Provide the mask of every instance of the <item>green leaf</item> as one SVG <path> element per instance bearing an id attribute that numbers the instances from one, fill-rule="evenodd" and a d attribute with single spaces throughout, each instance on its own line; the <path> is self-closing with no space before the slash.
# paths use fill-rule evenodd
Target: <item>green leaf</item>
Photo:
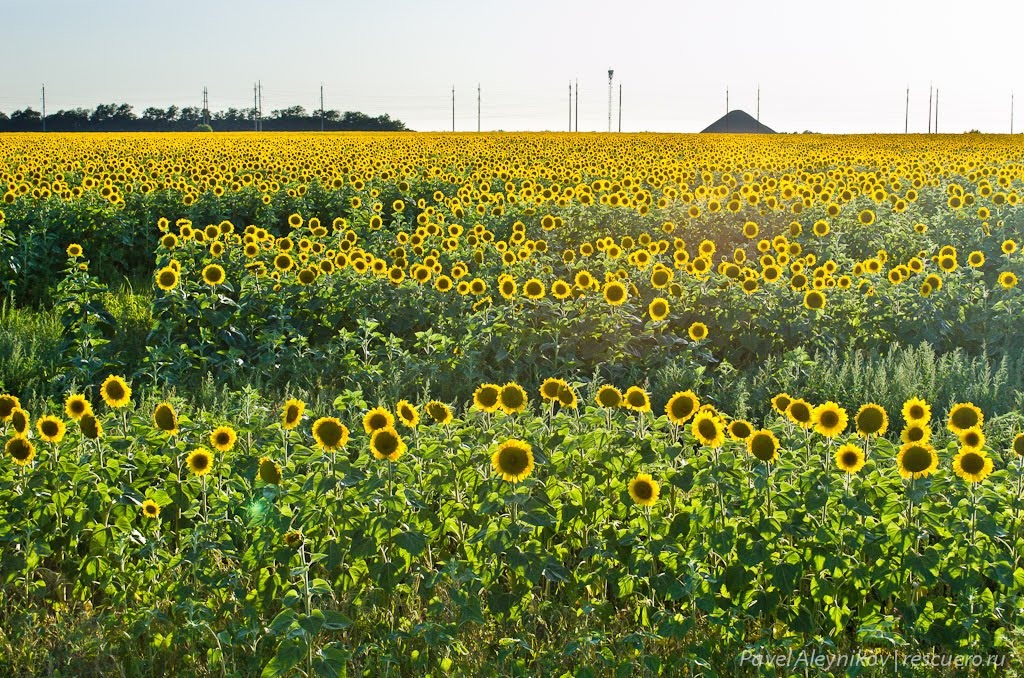
<path id="1" fill-rule="evenodd" d="M 296 666 L 305 657 L 307 650 L 306 642 L 300 639 L 292 638 L 281 643 L 275 656 L 264 668 L 261 674 L 262 678 L 278 678 Z"/>

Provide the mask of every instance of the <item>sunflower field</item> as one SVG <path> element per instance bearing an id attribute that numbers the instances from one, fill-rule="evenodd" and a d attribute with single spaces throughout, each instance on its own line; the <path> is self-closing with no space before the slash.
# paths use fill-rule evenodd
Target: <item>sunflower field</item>
<path id="1" fill-rule="evenodd" d="M 695 675 L 998 675 L 1024 670 L 1024 411 L 1024 162 L 1019 141 L 1009 136 L 774 136 L 602 134 L 0 134 L 0 673 L 7 675 Z M 778 656 L 858 657 L 849 665 L 774 664 Z"/>

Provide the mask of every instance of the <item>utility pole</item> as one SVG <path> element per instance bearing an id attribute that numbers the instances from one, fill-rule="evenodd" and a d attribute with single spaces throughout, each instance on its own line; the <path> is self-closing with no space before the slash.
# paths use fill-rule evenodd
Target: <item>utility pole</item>
<path id="1" fill-rule="evenodd" d="M 612 104 L 612 84 L 614 72 L 613 69 L 608 69 L 608 131 L 610 134 L 611 130 Z"/>
<path id="2" fill-rule="evenodd" d="M 760 99 L 760 87 L 758 83 L 757 90 L 756 116 L 755 121 L 759 122 Z"/>
<path id="3" fill-rule="evenodd" d="M 480 133 L 481 131 L 481 86 L 478 82 L 478 94 L 477 121 L 478 123 L 477 128 L 477 132 Z"/>
<path id="4" fill-rule="evenodd" d="M 905 120 L 905 129 L 904 133 L 907 135 L 909 127 L 909 85 L 906 91 L 906 97 Z"/>
<path id="5" fill-rule="evenodd" d="M 1014 95 L 1011 91 L 1011 99 L 1010 122 L 1010 134 L 1012 135 L 1014 132 Z"/>
<path id="6" fill-rule="evenodd" d="M 730 110 L 729 103 L 729 89 L 727 85 L 726 90 L 726 114 L 725 119 L 726 133 L 729 133 L 731 131 L 731 127 L 730 122 L 728 116 Z"/>
<path id="7" fill-rule="evenodd" d="M 455 132 L 455 89 L 453 84 L 452 89 L 452 132 Z"/>
<path id="8" fill-rule="evenodd" d="M 262 85 L 260 80 L 258 83 L 258 130 L 263 132 L 262 109 Z"/>
<path id="9" fill-rule="evenodd" d="M 618 127 L 618 132 L 621 133 L 622 129 L 622 85 L 620 81 L 619 90 L 619 104 Z"/>
<path id="10" fill-rule="evenodd" d="M 579 95 L 578 79 L 576 79 L 576 97 L 575 101 L 576 105 L 575 120 L 575 131 L 578 132 L 578 93 Z"/>
<path id="11" fill-rule="evenodd" d="M 321 128 L 321 132 L 325 132 L 325 127 L 324 120 L 325 122 L 324 111 L 324 95 L 323 86 L 321 83 L 320 90 L 320 106 Z"/>
<path id="12" fill-rule="evenodd" d="M 928 134 L 932 134 L 932 107 L 933 87 L 930 82 L 929 93 L 928 120 Z"/>
<path id="13" fill-rule="evenodd" d="M 203 124 L 209 125 L 209 119 L 208 96 L 208 89 L 204 85 L 203 94 L 203 106 L 202 108 Z"/>
<path id="14" fill-rule="evenodd" d="M 940 89 L 936 88 L 935 93 L 935 119 L 934 130 L 937 135 L 939 132 L 938 128 L 939 114 L 939 90 Z"/>
<path id="15" fill-rule="evenodd" d="M 253 114 L 254 128 L 254 132 L 258 132 L 258 119 L 257 115 L 258 111 L 257 94 L 257 85 L 258 84 L 254 83 L 254 103 Z"/>
<path id="16" fill-rule="evenodd" d="M 568 131 L 572 133 L 572 127 L 573 113 L 572 109 L 573 93 L 572 81 L 570 81 L 568 89 L 569 95 L 569 114 Z"/>
<path id="17" fill-rule="evenodd" d="M 42 131 L 46 133 L 46 100 L 45 83 L 42 87 Z"/>

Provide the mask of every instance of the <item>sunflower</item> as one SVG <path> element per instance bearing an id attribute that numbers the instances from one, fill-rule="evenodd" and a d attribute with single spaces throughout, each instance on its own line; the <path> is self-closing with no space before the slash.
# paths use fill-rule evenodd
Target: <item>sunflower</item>
<path id="1" fill-rule="evenodd" d="M 708 335 L 708 328 L 703 322 L 693 322 L 688 329 L 688 334 L 692 341 L 696 342 L 705 339 Z"/>
<path id="2" fill-rule="evenodd" d="M 491 413 L 497 410 L 500 406 L 499 401 L 501 387 L 495 384 L 482 384 L 473 393 L 474 407 L 486 413 Z"/>
<path id="3" fill-rule="evenodd" d="M 493 454 L 491 460 L 493 469 L 502 479 L 511 483 L 517 483 L 528 477 L 534 468 L 534 458 L 531 447 L 528 443 L 515 439 L 510 439 L 500 445 Z"/>
<path id="4" fill-rule="evenodd" d="M 968 482 L 973 483 L 983 481 L 993 471 L 993 462 L 985 453 L 978 449 L 973 449 L 965 447 L 954 457 L 952 465 L 956 475 Z"/>
<path id="5" fill-rule="evenodd" d="M 860 212 L 858 216 L 858 220 L 862 225 L 869 226 L 873 224 L 875 220 L 875 215 L 873 211 L 866 209 Z"/>
<path id="6" fill-rule="evenodd" d="M 58 418 L 51 416 L 43 416 L 37 422 L 37 430 L 41 438 L 49 442 L 58 443 L 62 440 L 66 430 L 65 424 Z"/>
<path id="7" fill-rule="evenodd" d="M 81 257 L 83 253 L 83 249 L 81 245 L 76 243 L 73 243 L 68 245 L 66 249 L 66 253 L 68 257 L 75 258 Z"/>
<path id="8" fill-rule="evenodd" d="M 371 435 L 376 431 L 385 428 L 394 426 L 395 420 L 393 415 L 385 408 L 379 406 L 368 411 L 363 417 L 362 421 L 365 433 Z"/>
<path id="9" fill-rule="evenodd" d="M 657 297 L 649 303 L 648 311 L 650 318 L 655 322 L 663 320 L 669 314 L 669 304 L 667 300 L 661 297 Z"/>
<path id="10" fill-rule="evenodd" d="M 5 446 L 5 453 L 10 456 L 16 465 L 21 466 L 26 466 L 31 463 L 35 455 L 35 447 L 27 438 L 19 437 L 14 437 L 7 442 Z"/>
<path id="11" fill-rule="evenodd" d="M 210 286 L 215 286 L 224 282 L 226 274 L 225 273 L 224 268 L 217 264 L 212 264 L 205 266 L 202 272 L 203 281 Z"/>
<path id="12" fill-rule="evenodd" d="M 851 475 L 860 471 L 863 467 L 865 463 L 864 451 L 857 445 L 847 443 L 840 446 L 836 452 L 835 459 L 837 466 L 843 471 Z"/>
<path id="13" fill-rule="evenodd" d="M 83 396 L 79 394 L 72 394 L 67 397 L 65 401 L 65 412 L 67 416 L 76 421 L 86 414 L 92 412 L 91 406 L 88 400 Z"/>
<path id="14" fill-rule="evenodd" d="M 746 440 L 748 453 L 760 461 L 768 463 L 775 462 L 779 456 L 779 442 L 772 430 L 762 429 L 751 434 Z"/>
<path id="15" fill-rule="evenodd" d="M 0 422 L 5 422 L 10 420 L 13 411 L 21 406 L 20 401 L 17 397 L 7 394 L 0 394 Z"/>
<path id="16" fill-rule="evenodd" d="M 534 301 L 542 298 L 545 296 L 545 288 L 542 282 L 536 278 L 530 278 L 523 286 L 523 294 Z"/>
<path id="17" fill-rule="evenodd" d="M 779 415 L 786 415 L 790 404 L 792 402 L 792 398 L 786 393 L 780 393 L 771 398 L 771 406 Z"/>
<path id="18" fill-rule="evenodd" d="M 196 476 L 203 476 L 209 473 L 213 464 L 213 457 L 211 452 L 204 448 L 197 448 L 187 456 L 186 461 L 189 470 Z"/>
<path id="19" fill-rule="evenodd" d="M 147 499 L 142 503 L 141 508 L 142 513 L 146 518 L 155 519 L 159 517 L 160 509 L 159 505 L 153 500 Z"/>
<path id="20" fill-rule="evenodd" d="M 30 427 L 30 417 L 26 411 L 19 407 L 14 410 L 10 418 L 10 423 L 17 437 L 27 437 Z"/>
<path id="21" fill-rule="evenodd" d="M 99 440 L 103 435 L 103 430 L 102 423 L 91 413 L 85 413 L 79 420 L 79 424 L 83 437 L 92 440 Z"/>
<path id="22" fill-rule="evenodd" d="M 786 412 L 787 417 L 794 423 L 804 428 L 811 428 L 814 424 L 814 408 L 806 401 L 802 399 L 792 399 L 790 402 Z"/>
<path id="23" fill-rule="evenodd" d="M 616 387 L 609 385 L 602 385 L 595 396 L 595 400 L 600 407 L 608 409 L 613 409 L 622 406 L 623 400 L 623 395 Z"/>
<path id="24" fill-rule="evenodd" d="M 745 420 L 733 420 L 728 427 L 728 432 L 731 439 L 738 441 L 745 441 L 753 432 L 752 424 Z"/>
<path id="25" fill-rule="evenodd" d="M 813 419 L 815 431 L 828 438 L 832 438 L 842 433 L 846 429 L 848 422 L 848 416 L 846 410 L 833 401 L 828 401 L 814 408 L 813 415 Z"/>
<path id="26" fill-rule="evenodd" d="M 176 434 L 178 430 L 178 422 L 175 410 L 171 404 L 167 402 L 162 402 L 154 409 L 153 418 L 154 423 L 158 429 L 172 435 Z"/>
<path id="27" fill-rule="evenodd" d="M 862 406 L 858 411 L 855 417 L 855 426 L 858 434 L 864 437 L 872 435 L 882 436 L 886 432 L 888 425 L 888 418 L 885 409 L 879 405 L 873 403 L 869 403 Z"/>
<path id="28" fill-rule="evenodd" d="M 623 304 L 627 297 L 627 292 L 626 288 L 621 282 L 615 281 L 605 283 L 603 290 L 603 294 L 606 301 L 609 305 L 616 306 Z"/>
<path id="29" fill-rule="evenodd" d="M 312 434 L 318 446 L 324 451 L 329 452 L 339 449 L 347 444 L 349 437 L 349 429 L 336 418 L 330 417 L 322 417 L 315 421 L 312 428 Z"/>
<path id="30" fill-rule="evenodd" d="M 447 425 L 453 420 L 453 416 L 451 410 L 445 403 L 435 400 L 431 400 L 424 407 L 426 414 L 431 417 L 435 423 L 442 425 Z"/>
<path id="31" fill-rule="evenodd" d="M 552 377 L 546 379 L 542 384 L 540 388 L 541 397 L 545 400 L 550 401 L 554 401 L 558 400 L 560 390 L 568 385 L 561 379 Z"/>
<path id="32" fill-rule="evenodd" d="M 1008 290 L 1014 288 L 1018 283 L 1018 278 L 1014 273 L 1007 271 L 999 274 L 998 278 L 998 282 L 1003 288 Z"/>
<path id="33" fill-rule="evenodd" d="M 103 399 L 107 406 L 113 408 L 120 408 L 129 404 L 132 392 L 132 390 L 121 376 L 110 375 L 102 384 L 100 388 L 100 392 Z"/>
<path id="34" fill-rule="evenodd" d="M 916 421 L 907 424 L 901 433 L 901 441 L 905 443 L 924 443 L 929 441 L 931 434 L 931 429 L 929 425 L 921 421 Z"/>
<path id="35" fill-rule="evenodd" d="M 397 461 L 405 452 L 407 447 L 396 430 L 393 427 L 389 426 L 377 430 L 373 432 L 370 442 L 370 446 L 373 456 L 379 460 Z"/>
<path id="36" fill-rule="evenodd" d="M 925 422 L 929 421 L 931 414 L 931 409 L 929 404 L 916 396 L 905 401 L 902 410 L 902 414 L 905 420 L 908 424 L 916 422 Z"/>
<path id="37" fill-rule="evenodd" d="M 808 290 L 805 294 L 803 303 L 806 309 L 818 311 L 823 309 L 826 304 L 826 297 L 821 291 L 815 289 L 813 290 Z"/>
<path id="38" fill-rule="evenodd" d="M 623 399 L 624 407 L 637 412 L 649 412 L 651 408 L 649 397 L 646 391 L 636 386 L 632 386 L 627 389 Z"/>
<path id="39" fill-rule="evenodd" d="M 980 427 L 972 427 L 962 431 L 959 435 L 959 439 L 961 444 L 964 449 L 969 449 L 979 451 L 984 447 L 985 441 L 985 435 Z"/>
<path id="40" fill-rule="evenodd" d="M 559 389 L 558 397 L 558 401 L 561 407 L 567 409 L 575 409 L 578 405 L 578 399 L 576 391 L 572 386 L 566 384 Z"/>
<path id="41" fill-rule="evenodd" d="M 300 531 L 294 530 L 290 530 L 284 534 L 283 540 L 286 546 L 293 549 L 299 548 L 303 542 L 303 537 Z"/>
<path id="42" fill-rule="evenodd" d="M 691 390 L 677 392 L 670 398 L 665 407 L 666 415 L 671 422 L 677 425 L 682 425 L 692 417 L 699 407 L 699 401 L 697 397 Z"/>
<path id="43" fill-rule="evenodd" d="M 927 443 L 906 443 L 901 446 L 896 460 L 898 472 L 905 479 L 915 479 L 927 476 L 938 467 L 938 458 L 932 446 Z"/>
<path id="44" fill-rule="evenodd" d="M 630 496 L 635 503 L 640 505 L 649 507 L 655 505 L 660 493 L 660 486 L 649 474 L 641 473 L 629 482 L 628 489 Z"/>
<path id="45" fill-rule="evenodd" d="M 282 477 L 282 472 L 280 466 L 268 457 L 260 457 L 258 474 L 259 478 L 268 484 L 276 485 L 280 484 Z"/>
<path id="46" fill-rule="evenodd" d="M 514 382 L 508 382 L 500 389 L 498 399 L 498 407 L 507 414 L 511 414 L 524 411 L 528 403 L 528 397 L 526 392 L 521 386 Z"/>
<path id="47" fill-rule="evenodd" d="M 702 446 L 715 448 L 720 447 L 725 443 L 725 428 L 720 418 L 707 411 L 701 411 L 696 414 L 693 420 L 691 427 L 691 433 L 699 441 Z"/>
<path id="48" fill-rule="evenodd" d="M 980 427 L 983 423 L 984 418 L 983 414 L 979 408 L 969 402 L 955 404 L 949 411 L 947 427 L 952 433 L 958 435 L 967 429 L 974 427 Z"/>
<path id="49" fill-rule="evenodd" d="M 157 285 L 161 290 L 168 291 L 175 289 L 179 282 L 179 273 L 173 268 L 169 266 L 161 269 L 155 274 L 155 280 Z"/>
<path id="50" fill-rule="evenodd" d="M 396 413 L 399 420 L 405 426 L 409 428 L 414 428 L 418 425 L 419 419 L 419 414 L 414 405 L 406 400 L 400 400 L 396 405 Z"/>
<path id="51" fill-rule="evenodd" d="M 1012 444 L 1012 451 L 1019 457 L 1024 457 L 1024 433 L 1018 433 L 1014 438 Z"/>
<path id="52" fill-rule="evenodd" d="M 230 426 L 221 426 L 210 432 L 210 442 L 213 448 L 220 452 L 229 452 L 234 446 L 237 439 L 237 434 Z"/>

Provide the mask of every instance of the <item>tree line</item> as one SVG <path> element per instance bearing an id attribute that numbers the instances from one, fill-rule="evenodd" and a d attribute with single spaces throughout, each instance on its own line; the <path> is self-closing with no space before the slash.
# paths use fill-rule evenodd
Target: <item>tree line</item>
<path id="1" fill-rule="evenodd" d="M 230 108 L 218 112 L 205 111 L 197 107 L 147 107 L 139 117 L 130 104 L 117 104 L 101 104 L 91 111 L 82 107 L 46 114 L 45 130 L 55 132 L 164 132 L 205 130 L 204 124 L 216 131 L 254 131 L 257 113 L 253 108 L 243 109 Z M 307 112 L 301 105 L 272 111 L 270 116 L 260 119 L 260 128 L 265 131 L 319 131 L 322 123 L 324 131 L 408 131 L 404 123 L 386 114 L 374 117 L 360 112 L 325 110 L 322 117 L 319 109 Z M 42 114 L 29 107 L 13 112 L 10 116 L 0 111 L 0 132 L 35 132 L 44 130 Z"/>

